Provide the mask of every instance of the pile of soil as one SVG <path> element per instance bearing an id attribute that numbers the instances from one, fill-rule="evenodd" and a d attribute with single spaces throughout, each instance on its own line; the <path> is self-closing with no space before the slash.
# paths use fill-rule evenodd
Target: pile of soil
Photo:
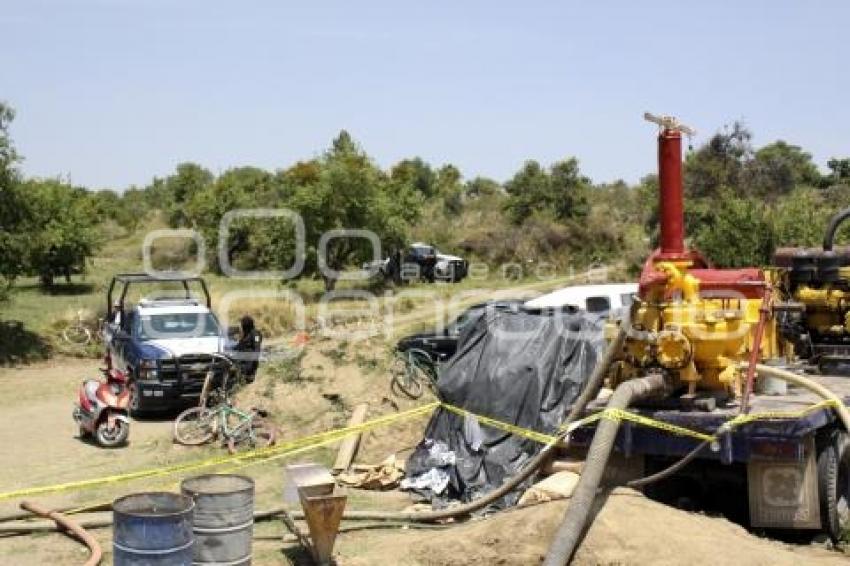
<path id="1" fill-rule="evenodd" d="M 795 546 L 757 537 L 727 520 L 678 510 L 655 502 L 632 490 L 619 488 L 610 496 L 595 520 L 573 562 L 577 566 L 606 564 L 629 565 L 711 565 L 722 564 L 778 566 L 807 564 L 828 565 L 849 564 L 846 554 L 815 547 Z M 392 564 L 465 565 L 524 565 L 540 563 L 564 514 L 568 501 L 561 500 L 502 512 L 492 517 L 441 530 L 412 530 L 364 534 L 340 534 L 341 539 L 358 538 L 356 545 L 338 544 L 338 560 L 341 565 Z M 357 554 L 345 552 L 349 548 L 358 548 Z"/>

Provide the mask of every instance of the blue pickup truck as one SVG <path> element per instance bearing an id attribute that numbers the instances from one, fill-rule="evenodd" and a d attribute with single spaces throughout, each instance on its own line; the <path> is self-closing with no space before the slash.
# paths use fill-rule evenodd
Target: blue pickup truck
<path id="1" fill-rule="evenodd" d="M 227 352 L 232 343 L 210 307 L 210 298 L 205 282 L 199 277 L 176 276 L 172 278 L 154 277 L 144 274 L 123 274 L 114 276 L 108 292 L 107 318 L 103 328 L 103 336 L 109 362 L 114 367 L 127 372 L 131 412 L 136 415 L 148 412 L 174 409 L 197 401 L 207 372 L 212 370 L 215 377 L 220 379 L 228 369 L 228 364 L 214 355 Z M 151 283 L 173 288 L 169 294 L 140 299 L 133 304 L 128 304 L 128 290 L 132 284 Z M 202 299 L 190 290 L 190 285 L 199 286 L 202 291 Z"/>

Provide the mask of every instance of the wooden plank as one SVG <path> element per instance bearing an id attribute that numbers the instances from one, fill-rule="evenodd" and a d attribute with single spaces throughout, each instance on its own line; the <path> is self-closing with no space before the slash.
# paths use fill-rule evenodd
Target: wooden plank
<path id="1" fill-rule="evenodd" d="M 332 469 L 333 474 L 340 473 L 348 469 L 354 459 L 362 435 L 359 433 L 347 437 L 343 439 L 338 450 L 337 457 Z M 356 405 L 347 426 L 353 426 L 364 423 L 368 410 L 368 403 L 361 403 Z"/>

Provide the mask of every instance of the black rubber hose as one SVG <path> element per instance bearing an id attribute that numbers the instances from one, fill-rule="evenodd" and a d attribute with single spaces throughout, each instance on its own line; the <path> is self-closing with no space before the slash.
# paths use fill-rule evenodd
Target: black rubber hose
<path id="1" fill-rule="evenodd" d="M 823 245 L 823 250 L 832 252 L 835 234 L 840 224 L 850 217 L 850 208 L 846 208 L 832 217 L 828 225 L 824 236 Z"/>
<path id="2" fill-rule="evenodd" d="M 664 479 L 675 473 L 681 469 L 691 461 L 705 448 L 710 445 L 710 441 L 703 441 L 683 457 L 668 467 L 654 474 L 627 482 L 626 486 L 638 489 L 650 484 Z"/>
<path id="3" fill-rule="evenodd" d="M 588 517 L 592 509 L 596 494 L 616 438 L 619 427 L 619 421 L 608 419 L 600 419 L 586 458 L 579 481 L 573 493 L 561 524 L 543 562 L 544 566 L 563 566 L 569 563 L 584 533 Z M 663 390 L 665 383 L 663 374 L 651 374 L 645 377 L 632 379 L 623 383 L 616 388 L 607 405 L 608 409 L 626 409 L 632 401 Z"/>

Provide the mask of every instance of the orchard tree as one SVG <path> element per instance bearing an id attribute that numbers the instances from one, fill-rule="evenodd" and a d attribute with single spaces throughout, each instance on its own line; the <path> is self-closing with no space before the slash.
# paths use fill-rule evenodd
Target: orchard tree
<path id="1" fill-rule="evenodd" d="M 441 198 L 444 210 L 447 214 L 456 216 L 460 214 L 463 208 L 463 199 L 464 187 L 462 183 L 462 175 L 459 169 L 455 165 L 448 164 L 443 166 L 437 171 L 436 178 L 434 183 L 437 196 Z"/>
<path id="2" fill-rule="evenodd" d="M 752 133 L 739 122 L 734 122 L 731 127 L 725 127 L 723 131 L 717 133 L 705 144 L 695 151 L 686 156 L 684 167 L 685 189 L 687 197 L 694 198 L 715 197 L 725 189 L 741 187 L 746 165 L 753 153 L 751 143 Z"/>
<path id="3" fill-rule="evenodd" d="M 695 247 L 720 267 L 737 267 L 766 265 L 770 263 L 774 240 L 773 229 L 763 203 L 747 198 L 740 198 L 730 191 L 723 191 L 718 196 L 712 207 L 704 211 L 704 220 L 699 224 L 693 236 Z"/>
<path id="4" fill-rule="evenodd" d="M 437 176 L 429 164 L 425 162 L 419 157 L 402 160 L 391 168 L 390 172 L 390 176 L 392 180 L 409 186 L 427 198 L 433 197 L 437 191 Z"/>
<path id="5" fill-rule="evenodd" d="M 214 179 L 212 173 L 195 163 L 187 162 L 177 165 L 175 173 L 164 179 L 156 179 L 148 189 L 159 202 L 159 206 L 167 212 L 169 224 L 174 227 L 186 226 L 189 224 L 186 212 L 186 206 L 196 194 L 208 189 Z"/>
<path id="6" fill-rule="evenodd" d="M 332 230 L 345 229 L 365 229 L 377 234 L 383 247 L 398 247 L 404 242 L 409 224 L 418 218 L 421 200 L 416 196 L 414 187 L 408 180 L 388 177 L 371 160 L 344 129 L 333 141 L 330 149 L 318 160 L 319 174 L 317 179 L 294 188 L 290 206 L 300 213 L 305 224 L 307 247 L 306 267 L 310 273 L 319 271 L 319 243 L 322 236 Z M 362 238 L 341 237 L 329 239 L 324 256 L 325 265 L 332 270 L 339 271 L 371 258 L 371 246 Z M 321 273 L 327 290 L 333 290 L 337 281 L 330 273 Z"/>
<path id="7" fill-rule="evenodd" d="M 28 219 L 29 209 L 28 204 L 21 191 L 20 184 L 20 175 L 16 167 L 19 159 L 9 134 L 9 126 L 14 118 L 14 111 L 0 100 L 0 299 L 6 299 L 9 288 L 16 278 L 24 272 L 25 266 L 24 261 L 28 236 L 23 228 Z"/>
<path id="8" fill-rule="evenodd" d="M 795 190 L 775 204 L 772 214 L 772 220 L 775 240 L 779 246 L 817 246 L 821 244 L 826 227 L 832 212 L 822 192 L 810 187 L 803 186 Z"/>
<path id="9" fill-rule="evenodd" d="M 43 286 L 51 287 L 56 276 L 63 276 L 69 281 L 72 274 L 85 272 L 86 262 L 96 251 L 100 242 L 96 211 L 86 189 L 73 187 L 58 180 L 26 180 L 21 187 L 31 208 L 28 223 L 29 242 L 26 255 L 28 271 L 38 276 Z"/>
<path id="10" fill-rule="evenodd" d="M 276 176 L 262 169 L 254 167 L 240 167 L 228 170 L 212 182 L 194 192 L 183 208 L 184 219 L 187 224 L 199 230 L 203 236 L 213 265 L 217 265 L 217 254 L 219 242 L 219 229 L 221 221 L 226 213 L 239 209 L 276 208 L 281 206 L 282 200 L 281 182 Z M 241 268 L 254 270 L 268 268 L 250 257 L 256 250 L 252 250 L 250 242 L 254 231 L 265 229 L 270 220 L 247 218 L 237 218 L 228 225 L 227 256 L 229 263 L 233 265 L 238 254 L 243 255 Z"/>
<path id="11" fill-rule="evenodd" d="M 748 186 L 745 193 L 755 197 L 774 200 L 778 197 L 791 193 L 795 188 L 804 186 L 816 187 L 822 184 L 822 178 L 810 154 L 804 151 L 798 146 L 789 144 L 784 141 L 780 140 L 756 150 L 753 160 L 748 164 L 746 177 L 744 181 Z"/>
<path id="12" fill-rule="evenodd" d="M 591 184 L 590 179 L 581 174 L 577 159 L 570 158 L 554 164 L 548 171 L 535 161 L 527 161 L 522 168 L 505 186 L 508 197 L 506 208 L 512 221 L 517 225 L 537 212 L 545 212 L 562 221 L 584 217 L 588 212 L 588 192 Z"/>

